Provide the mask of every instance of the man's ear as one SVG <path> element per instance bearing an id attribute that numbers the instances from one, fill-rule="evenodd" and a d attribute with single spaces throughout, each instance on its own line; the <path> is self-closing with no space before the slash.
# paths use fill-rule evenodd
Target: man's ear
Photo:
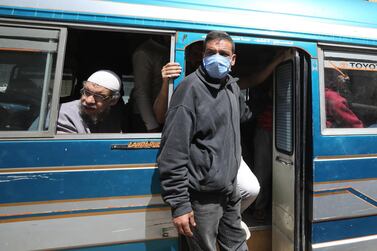
<path id="1" fill-rule="evenodd" d="M 231 66 L 234 66 L 236 61 L 236 54 L 233 54 L 231 57 Z"/>
<path id="2" fill-rule="evenodd" d="M 110 106 L 115 106 L 113 105 L 117 104 L 118 101 L 120 97 L 120 95 L 118 92 L 116 95 L 115 93 L 111 99 L 110 104 Z"/>

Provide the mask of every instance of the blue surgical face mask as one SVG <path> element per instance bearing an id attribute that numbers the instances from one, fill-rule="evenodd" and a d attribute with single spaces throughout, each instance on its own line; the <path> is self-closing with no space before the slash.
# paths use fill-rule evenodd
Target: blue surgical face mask
<path id="1" fill-rule="evenodd" d="M 229 57 L 222 56 L 218 54 L 214 54 L 203 58 L 203 64 L 205 69 L 209 75 L 211 77 L 217 79 L 221 79 L 225 77 L 230 71 L 231 65 L 231 61 Z"/>

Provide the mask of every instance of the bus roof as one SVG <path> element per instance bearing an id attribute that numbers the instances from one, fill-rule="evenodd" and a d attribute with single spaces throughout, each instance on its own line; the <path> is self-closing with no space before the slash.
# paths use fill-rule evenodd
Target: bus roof
<path id="1" fill-rule="evenodd" d="M 318 0 L 314 1 L 290 0 L 283 1 L 275 0 L 235 0 L 231 1 L 223 0 L 212 1 L 206 0 L 77 0 L 73 2 L 66 0 L 43 1 L 33 0 L 1 0 L 0 7 L 0 16 L 6 16 L 53 20 L 58 21 L 96 23 L 110 23 L 122 25 L 142 26 L 147 28 L 182 29 L 205 30 L 222 29 L 232 32 L 290 36 L 303 37 L 317 36 L 354 38 L 377 41 L 377 2 L 362 0 Z"/>
<path id="2" fill-rule="evenodd" d="M 371 26 L 377 28 L 377 1 L 359 0 L 314 0 L 266 0 L 262 1 L 258 0 L 219 0 L 215 1 L 211 0 L 152 0 L 147 0 L 143 1 L 137 0 L 114 0 L 117 2 L 125 2 L 138 4 L 143 3 L 158 6 L 167 6 L 181 8 L 188 8 L 211 11 L 221 10 L 232 11 L 245 11 L 294 15 L 292 16 L 302 17 L 322 19 L 326 19 L 330 21 L 340 21 L 351 24 L 354 23 L 363 26 Z"/>

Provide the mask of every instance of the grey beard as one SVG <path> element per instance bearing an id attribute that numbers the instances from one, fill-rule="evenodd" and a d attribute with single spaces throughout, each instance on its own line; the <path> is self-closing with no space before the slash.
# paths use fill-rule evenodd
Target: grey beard
<path id="1" fill-rule="evenodd" d="M 90 115 L 84 112 L 83 107 L 81 104 L 80 109 L 80 115 L 85 122 L 89 125 L 96 125 L 104 120 L 104 119 L 109 112 L 110 111 L 110 107 L 104 111 L 100 113 L 98 113 L 94 115 Z"/>

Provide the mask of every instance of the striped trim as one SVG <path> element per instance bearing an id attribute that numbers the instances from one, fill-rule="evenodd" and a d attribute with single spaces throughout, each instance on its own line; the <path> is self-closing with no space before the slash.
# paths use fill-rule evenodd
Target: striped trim
<path id="1" fill-rule="evenodd" d="M 349 192 L 345 190 L 335 191 L 330 191 L 326 190 L 326 191 L 315 192 L 313 196 L 315 197 L 319 197 L 332 195 L 341 194 L 346 194 Z"/>
<path id="2" fill-rule="evenodd" d="M 364 159 L 373 158 L 377 158 L 377 154 L 356 154 L 354 155 L 346 155 L 328 156 L 318 156 L 313 159 L 316 161 L 325 161 L 334 160 L 351 159 L 357 159 L 361 158 Z"/>
<path id="3" fill-rule="evenodd" d="M 342 245 L 347 245 L 359 243 L 373 240 L 377 240 L 377 235 L 370 235 L 372 236 L 368 236 L 357 238 L 356 238 L 341 240 L 327 242 L 314 244 L 312 246 L 313 251 L 315 249 L 329 248 L 332 247 L 341 246 L 339 250 L 346 250 L 343 248 L 349 248 L 349 246 L 345 247 Z"/>
<path id="4" fill-rule="evenodd" d="M 152 198 L 155 197 L 159 197 L 162 195 L 158 194 L 148 194 L 144 195 L 120 196 L 104 197 L 92 198 L 75 199 L 59 200 L 39 201 L 28 202 L 4 203 L 0 203 L 0 207 L 20 206 L 29 205 L 49 204 L 54 203 L 76 202 L 99 201 L 104 200 L 124 199 L 128 199 L 143 198 L 148 197 Z"/>
<path id="5" fill-rule="evenodd" d="M 74 171 L 94 171 L 107 170 L 112 169 L 110 170 L 132 169 L 152 169 L 157 168 L 157 164 L 152 164 L 148 163 L 146 164 L 129 164 L 107 165 L 102 165 L 80 166 L 70 166 L 58 167 L 60 166 L 52 167 L 32 167 L 10 168 L 1 168 L 0 170 L 0 174 L 21 173 L 45 172 L 51 172 Z"/>
<path id="6" fill-rule="evenodd" d="M 362 178 L 360 179 L 354 179 L 344 180 L 328 181 L 321 181 L 312 183 L 315 185 L 328 184 L 333 184 L 349 182 L 357 182 L 370 181 L 377 180 L 377 178 Z"/>
<path id="7" fill-rule="evenodd" d="M 177 237 L 164 237 L 162 238 L 157 238 L 139 239 L 127 241 L 109 242 L 99 244 L 83 245 L 75 246 L 73 247 L 55 248 L 52 250 L 59 250 L 76 249 L 74 250 L 85 248 L 89 248 L 97 250 L 102 250 L 106 247 L 106 250 L 112 250 L 112 248 L 116 251 L 121 250 L 126 250 L 126 245 L 123 249 L 119 249 L 118 245 L 125 245 L 141 243 L 141 244 L 144 248 L 146 242 L 161 241 L 175 241 L 179 242 Z M 169 249 L 171 251 L 179 250 L 177 249 L 173 249 L 170 246 Z M 117 246 L 117 247 L 111 247 L 113 246 Z"/>
<path id="8" fill-rule="evenodd" d="M 362 200 L 374 206 L 375 207 L 377 207 L 377 201 L 366 195 L 351 187 L 344 187 L 346 188 L 341 188 L 331 189 L 319 191 L 314 192 L 314 197 L 318 197 L 323 196 L 335 194 L 341 194 L 350 193 L 356 196 Z"/>
<path id="9" fill-rule="evenodd" d="M 376 231 L 377 215 L 370 215 L 368 216 L 358 217 L 354 217 L 347 219 L 341 219 L 329 221 L 318 222 L 312 223 L 312 243 L 316 244 L 328 242 L 339 241 L 346 239 L 357 238 L 363 238 L 361 237 L 376 235 Z"/>
<path id="10" fill-rule="evenodd" d="M 94 212 L 90 211 L 86 211 L 77 213 L 70 213 L 64 212 L 54 213 L 54 215 L 48 214 L 38 214 L 34 216 L 28 217 L 21 216 L 11 217 L 0 217 L 0 224 L 4 223 L 15 222 L 33 221 L 38 220 L 49 220 L 54 219 L 71 218 L 75 217 L 94 216 L 105 215 L 122 214 L 126 214 L 142 212 L 168 211 L 171 209 L 167 206 L 165 207 L 142 207 L 130 209 L 119 208 L 113 209 L 95 210 Z"/>

